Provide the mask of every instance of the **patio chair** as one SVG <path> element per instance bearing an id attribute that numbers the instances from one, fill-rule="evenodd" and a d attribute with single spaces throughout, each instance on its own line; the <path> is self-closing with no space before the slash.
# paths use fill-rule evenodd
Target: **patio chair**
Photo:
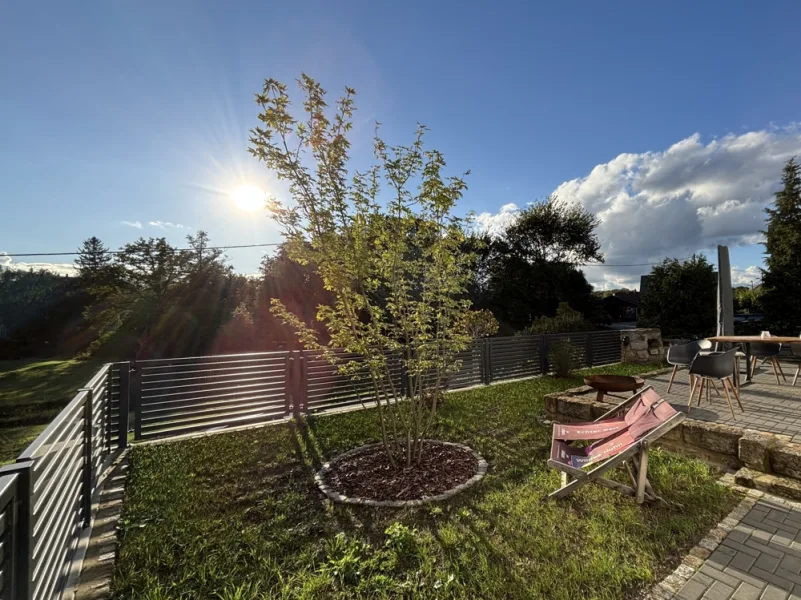
<path id="1" fill-rule="evenodd" d="M 734 394 L 741 411 L 744 412 L 740 399 L 739 393 L 732 379 L 735 375 L 735 361 L 737 350 L 733 349 L 726 352 L 697 356 L 690 367 L 690 373 L 694 378 L 688 405 L 688 413 L 690 412 L 696 388 L 698 389 L 698 406 L 700 406 L 701 397 L 706 386 L 707 400 L 709 401 L 709 388 L 705 385 L 709 382 L 720 381 L 726 395 L 727 401 L 733 418 L 736 419 L 730 395 L 729 390 Z"/>
<path id="2" fill-rule="evenodd" d="M 551 453 L 547 465 L 562 472 L 562 486 L 548 496 L 551 498 L 562 498 L 588 483 L 594 483 L 634 497 L 637 503 L 661 500 L 654 492 L 647 478 L 648 454 L 650 445 L 682 422 L 685 417 L 684 413 L 678 412 L 649 386 L 616 406 L 591 423 L 554 424 Z M 605 472 L 624 465 L 632 481 L 633 487 L 601 477 Z M 582 448 L 575 446 L 569 442 L 596 440 L 593 444 Z M 593 466 L 588 472 L 582 468 Z"/>
<path id="3" fill-rule="evenodd" d="M 670 393 L 673 381 L 679 367 L 689 367 L 696 356 L 700 353 L 711 351 L 713 344 L 707 340 L 696 340 L 685 344 L 677 345 L 673 345 L 668 348 L 666 361 L 673 366 L 673 370 L 669 382 L 667 393 Z M 690 376 L 690 385 L 692 385 L 692 376 Z"/>
<path id="4" fill-rule="evenodd" d="M 751 345 L 752 367 L 752 373 L 756 370 L 757 359 L 763 359 L 763 363 L 766 361 L 770 361 L 778 384 L 781 385 L 779 377 L 779 372 L 786 383 L 786 378 L 781 368 L 778 358 L 781 352 L 781 344 L 773 342 L 753 342 Z"/>
<path id="5" fill-rule="evenodd" d="M 790 347 L 791 353 L 794 358 L 799 359 L 799 364 L 792 382 L 792 386 L 794 387 L 801 371 L 801 343 L 793 343 L 789 345 Z"/>

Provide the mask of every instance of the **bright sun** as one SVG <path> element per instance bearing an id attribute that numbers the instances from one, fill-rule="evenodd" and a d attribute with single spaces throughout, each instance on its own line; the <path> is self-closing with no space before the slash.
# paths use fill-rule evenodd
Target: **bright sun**
<path id="1" fill-rule="evenodd" d="M 265 207 L 265 194 L 260 188 L 254 185 L 249 184 L 239 186 L 232 194 L 234 200 L 237 207 L 242 210 L 248 212 L 254 212 Z"/>

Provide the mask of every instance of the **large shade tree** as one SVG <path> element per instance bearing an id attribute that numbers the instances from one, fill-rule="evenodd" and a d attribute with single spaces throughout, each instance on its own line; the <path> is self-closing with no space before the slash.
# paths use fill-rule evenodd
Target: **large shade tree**
<path id="1" fill-rule="evenodd" d="M 801 165 L 794 159 L 790 159 L 783 169 L 781 189 L 776 193 L 773 207 L 766 209 L 768 217 L 765 234 L 766 262 L 767 268 L 764 272 L 761 302 L 771 327 L 775 332 L 798 336 L 801 326 L 801 246 Z"/>
<path id="2" fill-rule="evenodd" d="M 250 151 L 288 185 L 293 203 L 270 202 L 271 213 L 284 230 L 287 254 L 301 265 L 311 264 L 333 298 L 331 304 L 318 306 L 316 318 L 326 329 L 330 343 L 323 344 L 317 331 L 275 297 L 272 310 L 295 328 L 305 347 L 320 351 L 347 376 L 369 381 L 376 398 L 384 446 L 392 465 L 417 465 L 424 451 L 423 441 L 435 422 L 439 389 L 458 366 L 456 355 L 470 340 L 464 320 L 470 303 L 465 298 L 470 256 L 460 251 L 464 239 L 462 225 L 452 212 L 466 186 L 462 178 L 445 176 L 445 160 L 440 152 L 424 147 L 424 127 L 419 127 L 411 145 L 391 147 L 376 135 L 374 141 L 375 164 L 363 171 L 352 170 L 349 154 L 355 91 L 348 88 L 331 110 L 326 103 L 324 89 L 305 74 L 298 82 L 303 95 L 304 117 L 294 116 L 286 84 L 269 78 L 257 98 L 261 124 L 252 131 Z M 361 359 L 349 361 L 333 348 L 340 348 Z M 403 381 L 393 375 L 398 364 L 402 367 Z"/>
<path id="3" fill-rule="evenodd" d="M 499 235 L 480 234 L 472 240 L 479 257 L 470 290 L 474 303 L 480 307 L 490 309 L 500 321 L 517 330 L 527 327 L 539 316 L 554 316 L 559 305 L 565 302 L 589 318 L 594 318 L 598 302 L 592 297 L 592 289 L 578 265 L 590 262 L 603 262 L 603 257 L 596 231 L 598 222 L 595 216 L 578 205 L 559 200 L 554 195 L 543 202 L 533 204 L 520 212 L 514 222 Z"/>

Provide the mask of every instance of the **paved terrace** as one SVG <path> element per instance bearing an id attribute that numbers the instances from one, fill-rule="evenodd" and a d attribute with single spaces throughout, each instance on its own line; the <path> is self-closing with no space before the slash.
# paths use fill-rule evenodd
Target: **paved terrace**
<path id="1" fill-rule="evenodd" d="M 771 365 L 759 366 L 751 384 L 742 385 L 740 395 L 745 412 L 741 413 L 734 397 L 732 397 L 736 419 L 732 419 L 723 389 L 719 383 L 720 398 L 711 387 L 710 402 L 706 402 L 706 391 L 702 399 L 700 409 L 694 401 L 690 414 L 691 418 L 761 431 L 792 436 L 792 442 L 801 442 L 801 375 L 795 388 L 791 385 L 799 363 L 782 362 L 781 365 L 787 380 L 777 384 Z M 670 394 L 667 393 L 670 371 L 646 380 L 646 385 L 650 385 L 676 408 L 686 412 L 690 391 L 687 369 L 680 369 L 676 375 Z"/>

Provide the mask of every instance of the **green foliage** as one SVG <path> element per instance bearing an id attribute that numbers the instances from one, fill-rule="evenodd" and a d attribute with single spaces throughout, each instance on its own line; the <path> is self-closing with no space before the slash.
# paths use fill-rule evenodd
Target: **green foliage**
<path id="1" fill-rule="evenodd" d="M 790 159 L 785 166 L 782 175 L 782 188 L 776 193 L 773 207 L 765 209 L 768 216 L 765 246 L 767 270 L 764 274 L 762 303 L 772 332 L 796 336 L 801 328 L 801 235 L 801 166 L 795 159 Z"/>
<path id="2" fill-rule="evenodd" d="M 257 98 L 261 124 L 252 131 L 250 151 L 288 185 L 294 204 L 268 203 L 274 219 L 283 228 L 288 256 L 300 265 L 312 265 L 334 301 L 318 307 L 315 319 L 326 328 L 328 342 L 321 341 L 320 332 L 278 299 L 273 299 L 273 312 L 295 329 L 304 347 L 320 351 L 347 376 L 371 381 L 382 419 L 381 437 L 392 463 L 415 464 L 422 454 L 422 441 L 435 422 L 437 402 L 426 403 L 426 397 L 437 397 L 449 374 L 458 370 L 456 355 L 470 340 L 464 317 L 470 302 L 464 299 L 472 256 L 461 251 L 464 238 L 461 220 L 452 213 L 466 186 L 462 178 L 444 176 L 445 161 L 440 152 L 424 148 L 424 128 L 420 126 L 410 146 L 389 146 L 375 134 L 374 143 L 375 164 L 362 172 L 352 171 L 348 162 L 355 92 L 348 88 L 330 111 L 321 85 L 304 74 L 298 83 L 304 95 L 305 122 L 293 115 L 286 85 L 269 78 Z M 407 367 L 410 401 L 403 401 L 403 391 L 396 386 L 391 374 L 393 359 Z M 360 360 L 345 359 L 331 349 L 339 347 Z"/>
<path id="3" fill-rule="evenodd" d="M 482 483 L 446 502 L 403 511 L 322 503 L 313 478 L 315 467 L 344 451 L 380 437 L 380 419 L 375 409 L 312 417 L 304 421 L 133 449 L 121 524 L 122 536 L 112 587 L 114 598 L 263 598 L 340 600 L 414 598 L 424 600 L 481 599 L 617 600 L 633 598 L 671 572 L 689 550 L 739 502 L 739 495 L 716 482 L 720 474 L 705 463 L 654 449 L 650 454 L 649 479 L 666 504 L 638 506 L 633 500 L 600 486 L 586 486 L 565 501 L 545 501 L 547 494 L 559 486 L 559 473 L 547 468 L 552 426 L 544 422 L 543 395 L 581 385 L 583 375 L 598 372 L 634 375 L 652 366 L 614 365 L 581 372 L 567 379 L 546 377 L 449 394 L 433 433 L 439 439 L 467 442 L 493 465 Z M 630 483 L 624 469 L 607 474 L 615 480 Z"/>
<path id="4" fill-rule="evenodd" d="M 552 371 L 558 377 L 565 378 L 570 376 L 576 360 L 576 353 L 569 340 L 559 340 L 554 342 L 550 346 L 550 350 L 548 356 Z"/>
<path id="5" fill-rule="evenodd" d="M 741 286 L 733 289 L 733 307 L 735 313 L 755 314 L 759 314 L 763 313 L 762 298 L 765 289 L 762 287 L 753 288 Z"/>
<path id="6" fill-rule="evenodd" d="M 501 322 L 517 330 L 527 327 L 539 316 L 554 316 L 559 303 L 567 302 L 589 318 L 593 318 L 597 311 L 597 301 L 592 295 L 592 288 L 576 265 L 592 261 L 604 261 L 596 231 L 598 223 L 596 217 L 577 205 L 563 202 L 551 196 L 544 202 L 535 204 L 522 211 L 516 220 L 497 237 L 486 234 L 475 236 L 472 242 L 479 256 L 474 272 L 474 278 L 470 288 L 474 305 L 491 309 Z"/>
<path id="7" fill-rule="evenodd" d="M 716 327 L 717 310 L 716 305 L 717 277 L 713 267 L 704 256 L 695 254 L 683 263 L 676 259 L 667 259 L 653 268 L 649 278 L 647 291 L 641 296 L 638 325 L 642 327 L 659 327 L 664 337 L 675 338 L 694 338 L 709 335 Z"/>
<path id="8" fill-rule="evenodd" d="M 76 278 L 61 276 L 44 270 L 26 271 L 0 268 L 0 359 L 16 359 L 33 356 L 47 357 L 56 355 L 65 347 L 74 352 L 82 341 L 76 338 L 74 328 L 81 319 L 81 313 L 87 298 Z"/>
<path id="9" fill-rule="evenodd" d="M 493 336 L 498 332 L 499 324 L 492 312 L 486 309 L 474 310 L 467 312 L 465 316 L 466 322 L 466 327 L 469 335 L 475 339 Z"/>
<path id="10" fill-rule="evenodd" d="M 584 318 L 582 313 L 571 308 L 567 302 L 561 302 L 557 308 L 555 317 L 537 317 L 531 325 L 523 330 L 521 334 L 533 335 L 553 333 L 572 332 L 591 331 L 596 329 L 595 325 L 590 321 Z"/>

